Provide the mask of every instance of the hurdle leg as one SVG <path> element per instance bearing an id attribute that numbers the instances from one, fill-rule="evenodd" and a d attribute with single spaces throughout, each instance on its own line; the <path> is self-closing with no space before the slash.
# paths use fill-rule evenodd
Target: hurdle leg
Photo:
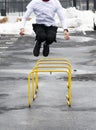
<path id="1" fill-rule="evenodd" d="M 67 99 L 67 103 L 70 108 L 71 104 L 71 99 L 72 101 L 71 97 L 72 99 L 71 94 L 71 74 L 72 73 L 68 72 L 68 92 Z"/>
<path id="2" fill-rule="evenodd" d="M 38 69 L 36 69 L 36 94 L 38 90 Z"/>
<path id="3" fill-rule="evenodd" d="M 35 80 L 34 70 L 32 73 L 32 97 L 33 101 L 34 101 L 36 97 L 35 90 L 35 85 L 34 78 Z"/>
<path id="4" fill-rule="evenodd" d="M 30 94 L 30 74 L 28 74 L 28 106 L 31 107 L 31 103 Z"/>

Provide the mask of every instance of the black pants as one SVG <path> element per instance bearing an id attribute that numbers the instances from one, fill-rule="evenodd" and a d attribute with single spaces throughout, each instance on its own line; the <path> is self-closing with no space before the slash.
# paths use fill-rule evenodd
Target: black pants
<path id="1" fill-rule="evenodd" d="M 57 27 L 55 26 L 50 26 L 48 27 L 43 24 L 33 24 L 33 29 L 36 35 L 36 40 L 40 43 L 45 41 L 45 43 L 49 45 L 50 44 L 51 44 L 55 41 L 56 43 L 56 39 Z"/>

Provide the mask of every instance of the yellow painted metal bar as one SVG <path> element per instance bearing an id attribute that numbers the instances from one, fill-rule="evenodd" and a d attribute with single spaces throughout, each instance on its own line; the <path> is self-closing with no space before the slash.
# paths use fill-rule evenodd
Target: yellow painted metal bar
<path id="1" fill-rule="evenodd" d="M 56 61 L 51 61 L 47 60 L 49 61 L 45 60 L 46 61 L 43 60 L 38 62 L 37 61 L 36 65 L 39 64 L 37 65 L 42 64 L 69 64 L 67 65 L 71 66 L 70 62 L 65 60 L 66 61 L 58 61 L 60 62 Z"/>
<path id="2" fill-rule="evenodd" d="M 44 68 L 42 67 L 47 68 L 55 68 L 53 69 L 58 68 L 66 68 L 66 67 L 70 69 L 71 69 L 71 67 L 67 65 L 53 65 L 49 64 L 51 65 L 47 65 L 43 64 L 45 65 L 37 65 L 34 67 L 35 68 L 31 70 L 37 69 L 36 68 L 40 69 L 38 68 Z"/>
<path id="3" fill-rule="evenodd" d="M 42 61 L 43 62 L 39 62 L 35 65 L 46 64 L 66 64 L 70 66 L 72 65 L 68 62 L 52 62 L 54 61 L 50 62 L 46 62 Z"/>
<path id="4" fill-rule="evenodd" d="M 34 72 L 34 93 L 36 93 L 36 72 Z"/>
<path id="5" fill-rule="evenodd" d="M 67 72 L 68 74 L 68 71 L 66 70 L 39 70 L 39 72 L 51 72 L 49 71 L 56 72 Z M 68 98 L 69 102 L 68 104 L 71 105 L 71 103 L 70 100 L 71 102 L 70 96 L 71 98 L 70 94 L 71 92 L 69 87 L 68 90 L 68 94 L 69 100 Z M 69 80 L 68 81 L 68 85 L 70 88 L 70 81 L 71 83 L 70 78 L 68 75 Z M 34 72 L 36 71 L 35 69 Z M 69 73 L 70 75 L 70 72 Z"/>
<path id="6" fill-rule="evenodd" d="M 71 87 L 72 77 L 72 69 L 71 64 L 69 60 L 64 58 L 43 58 L 39 60 L 38 60 L 35 65 L 31 72 L 32 76 L 32 99 L 34 100 L 36 98 L 36 94 L 38 89 L 38 73 L 41 72 L 66 72 L 68 75 L 68 83 L 67 81 L 68 87 L 68 93 L 66 97 L 67 97 L 67 102 L 68 106 L 71 106 L 72 101 L 72 97 L 71 93 L 72 93 Z M 28 79 L 28 103 L 30 106 L 30 93 L 29 95 L 30 89 L 29 90 L 30 86 L 29 84 L 31 83 L 29 82 L 30 76 Z M 50 70 L 45 70 L 48 68 Z M 58 69 L 59 67 L 59 71 Z"/>
<path id="7" fill-rule="evenodd" d="M 70 96 L 70 104 L 72 104 L 72 73 L 70 73 L 70 88 L 69 92 Z"/>
<path id="8" fill-rule="evenodd" d="M 38 86 L 37 79 L 38 81 L 37 73 L 39 72 L 35 72 L 33 69 L 32 72 L 34 72 L 34 80 L 33 78 L 34 82 L 34 89 L 35 95 L 37 92 L 37 84 Z"/>
<path id="9" fill-rule="evenodd" d="M 70 60 L 66 58 L 42 58 L 40 59 L 36 62 L 45 61 L 65 61 L 70 62 Z"/>
<path id="10" fill-rule="evenodd" d="M 71 92 L 72 94 L 71 89 L 71 74 L 72 73 L 68 72 L 68 102 L 67 102 L 70 107 L 71 105 Z"/>
<path id="11" fill-rule="evenodd" d="M 30 93 L 30 72 L 28 75 L 28 105 L 30 108 L 31 104 Z"/>
<path id="12" fill-rule="evenodd" d="M 34 101 L 35 92 L 34 79 L 34 72 L 32 72 L 32 98 Z"/>
<path id="13" fill-rule="evenodd" d="M 71 62 L 66 58 L 43 58 L 39 60 L 36 62 L 44 61 L 42 60 L 47 61 L 54 61 L 52 60 L 59 61 L 66 61 Z"/>
<path id="14" fill-rule="evenodd" d="M 58 62 L 58 60 L 53 61 L 55 60 L 51 59 L 51 63 L 49 58 L 49 60 L 44 59 L 46 60 L 42 59 L 44 60 L 39 60 L 36 64 L 36 65 L 39 64 L 44 64 L 45 61 L 45 65 L 47 63 L 48 64 L 69 64 L 67 65 L 71 66 L 70 61 L 69 61 L 65 59 L 61 60 L 60 58 Z M 48 62 L 46 62 L 46 61 L 47 61 Z M 56 61 L 57 61 L 57 62 L 56 63 Z"/>
<path id="15" fill-rule="evenodd" d="M 37 67 L 37 65 L 34 70 L 37 70 L 38 67 L 39 69 L 42 68 L 64 68 L 70 70 L 68 71 L 72 71 L 70 67 L 68 66 L 41 66 Z"/>
<path id="16" fill-rule="evenodd" d="M 46 65 L 48 66 L 36 66 L 35 69 L 38 68 L 66 68 L 71 69 L 71 67 L 69 66 L 50 66 Z"/>
<path id="17" fill-rule="evenodd" d="M 68 90 L 68 99 L 67 97 L 68 101 L 67 102 L 68 106 L 71 106 L 71 75 L 70 71 L 66 70 L 40 70 L 37 72 L 51 72 L 49 71 L 54 72 L 67 72 L 68 74 L 68 87 L 69 85 Z M 34 72 L 36 71 L 35 69 Z"/>
<path id="18" fill-rule="evenodd" d="M 36 64 L 35 68 L 67 68 L 71 71 L 69 72 L 72 72 L 72 69 L 70 65 L 68 63 L 68 66 L 55 66 L 57 65 L 53 66 L 47 66 L 49 65 L 45 66 L 40 66 L 42 65 L 38 66 Z M 49 64 L 50 64 L 50 63 L 49 62 Z"/>
<path id="19" fill-rule="evenodd" d="M 38 90 L 38 67 L 34 69 L 36 69 L 36 93 Z"/>
<path id="20" fill-rule="evenodd" d="M 32 73 L 32 96 L 33 94 L 32 99 L 35 100 L 37 92 L 36 85 L 36 74 L 33 70 Z"/>
<path id="21" fill-rule="evenodd" d="M 38 72 L 67 72 L 69 70 L 38 70 Z M 37 70 L 34 70 L 34 72 L 37 72 Z"/>
<path id="22" fill-rule="evenodd" d="M 53 60 L 40 60 L 35 63 L 44 62 L 49 62 L 47 61 L 52 62 L 57 62 L 55 61 L 60 62 L 66 62 L 70 63 L 70 61 L 68 60 L 62 59 L 64 60 L 57 60 L 51 59 Z"/>
<path id="23" fill-rule="evenodd" d="M 71 64 L 65 62 L 60 62 L 60 63 L 57 62 L 48 62 L 48 63 L 45 62 L 40 62 L 40 63 L 36 64 L 35 68 L 37 68 L 38 65 L 38 68 L 41 68 L 42 67 L 42 68 L 66 68 L 66 66 L 56 66 L 56 64 L 66 64 L 69 68 L 71 70 Z M 44 67 L 44 65 L 43 66 L 41 64 L 55 64 L 55 66 L 49 66 L 47 65 L 46 67 Z M 47 66 L 48 66 L 48 67 Z"/>

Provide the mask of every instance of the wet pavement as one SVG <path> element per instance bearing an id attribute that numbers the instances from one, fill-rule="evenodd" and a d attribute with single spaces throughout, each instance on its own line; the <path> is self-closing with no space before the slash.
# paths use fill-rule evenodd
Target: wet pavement
<path id="1" fill-rule="evenodd" d="M 34 45 L 35 38 L 27 35 L 22 37 L 18 35 L 3 35 L 5 34 L 0 35 L 0 130 L 59 130 L 95 130 L 96 126 L 96 32 L 94 31 L 92 32 L 86 32 L 86 36 L 81 32 L 71 33 L 71 39 L 68 41 L 64 40 L 61 32 L 58 32 L 57 37 L 57 42 L 52 44 L 50 47 L 50 53 L 49 57 L 63 57 L 67 58 L 71 61 L 72 65 L 72 105 L 70 108 L 67 106 L 66 99 L 67 88 L 66 87 L 66 75 L 61 74 L 59 73 L 55 73 L 51 75 L 46 73 L 40 75 L 39 84 L 39 88 L 38 95 L 36 99 L 32 104 L 31 108 L 28 108 L 27 99 L 27 79 L 28 73 L 32 68 L 35 64 L 38 59 L 42 58 L 42 47 L 41 52 L 39 57 L 35 58 L 32 53 Z"/>

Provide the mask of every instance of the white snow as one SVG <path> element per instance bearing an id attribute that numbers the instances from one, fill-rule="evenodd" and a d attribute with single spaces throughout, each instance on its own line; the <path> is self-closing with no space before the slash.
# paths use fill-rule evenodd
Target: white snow
<path id="1" fill-rule="evenodd" d="M 93 30 L 93 25 L 94 13 L 91 11 L 85 11 L 77 10 L 77 9 L 73 7 L 74 8 L 70 8 L 64 9 L 64 15 L 66 15 L 67 24 L 70 31 L 71 32 L 76 31 L 80 31 L 84 32 L 85 35 L 85 31 Z M 16 22 L 16 19 L 20 17 L 21 18 L 16 12 L 15 14 L 11 14 L 7 15 L 8 19 L 8 22 L 4 23 L 0 23 L 0 34 L 19 34 L 20 26 L 21 26 L 21 22 Z M 35 21 L 35 17 L 32 13 L 31 18 L 33 18 L 29 21 L 27 21 L 25 29 L 25 33 L 29 35 L 34 35 L 34 31 L 32 29 L 32 23 L 36 22 Z M 57 16 L 57 14 L 55 18 L 56 22 L 56 23 L 59 28 L 59 30 L 62 30 L 60 21 L 59 20 Z M 0 18 L 2 18 L 1 15 Z"/>

